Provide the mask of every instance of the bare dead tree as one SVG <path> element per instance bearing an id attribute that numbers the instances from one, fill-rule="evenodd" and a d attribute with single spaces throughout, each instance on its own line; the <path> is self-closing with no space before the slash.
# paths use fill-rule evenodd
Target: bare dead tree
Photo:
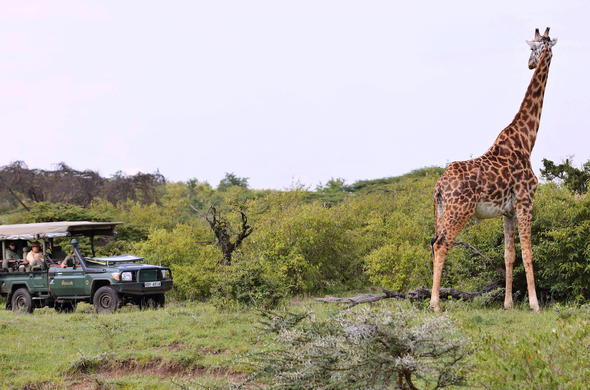
<path id="1" fill-rule="evenodd" d="M 233 252 L 242 244 L 243 240 L 253 232 L 253 227 L 248 224 L 248 220 L 246 215 L 242 209 L 237 210 L 240 214 L 241 222 L 238 233 L 233 233 L 231 224 L 229 222 L 214 206 L 210 206 L 207 212 L 203 213 L 190 204 L 191 209 L 204 218 L 208 223 L 216 238 L 216 242 L 223 254 L 223 265 L 231 265 Z"/>

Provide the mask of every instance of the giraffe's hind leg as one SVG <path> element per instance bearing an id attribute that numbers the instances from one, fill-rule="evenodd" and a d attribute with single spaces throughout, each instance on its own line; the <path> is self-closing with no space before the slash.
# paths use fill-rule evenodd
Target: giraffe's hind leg
<path id="1" fill-rule="evenodd" d="M 442 216 L 441 227 L 432 243 L 433 255 L 433 280 L 430 305 L 436 312 L 440 312 L 439 296 L 443 266 L 449 250 L 453 245 L 456 237 L 475 213 L 475 202 L 468 202 L 461 204 L 448 204 L 444 205 L 444 212 Z"/>
<path id="2" fill-rule="evenodd" d="M 504 305 L 505 309 L 512 309 L 513 303 L 512 291 L 513 277 L 513 267 L 515 260 L 515 249 L 514 238 L 516 222 L 515 216 L 504 216 L 504 237 L 505 251 L 504 255 L 506 276 L 505 277 L 505 296 Z"/>

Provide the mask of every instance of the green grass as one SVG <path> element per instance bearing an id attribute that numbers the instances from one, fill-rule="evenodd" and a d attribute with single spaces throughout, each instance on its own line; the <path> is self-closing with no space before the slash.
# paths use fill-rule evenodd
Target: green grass
<path id="1" fill-rule="evenodd" d="M 190 304 L 173 304 L 162 310 L 140 311 L 131 307 L 112 315 L 95 315 L 89 305 L 80 305 L 74 314 L 58 314 L 49 309 L 38 310 L 32 315 L 18 315 L 0 310 L 0 387 L 12 389 L 185 389 L 220 388 L 242 380 L 249 374 L 241 357 L 248 352 L 259 350 L 270 340 L 257 332 L 257 315 L 255 310 L 237 312 L 221 311 L 208 304 L 194 303 Z M 469 359 L 468 389 L 585 389 L 590 381 L 590 309 L 583 307 L 551 307 L 536 315 L 523 306 L 509 312 L 496 307 L 484 308 L 480 305 L 449 302 L 444 306 L 461 330 L 472 340 L 473 352 Z M 336 306 L 303 302 L 321 315 L 327 315 Z M 384 305 L 409 304 L 383 301 Z"/>

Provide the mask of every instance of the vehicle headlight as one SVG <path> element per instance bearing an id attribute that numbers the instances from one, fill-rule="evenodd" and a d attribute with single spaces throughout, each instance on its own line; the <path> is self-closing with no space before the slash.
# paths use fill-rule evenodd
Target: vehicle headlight
<path id="1" fill-rule="evenodd" d="M 161 270 L 162 278 L 163 279 L 169 279 L 169 276 L 170 274 L 168 270 Z"/>
<path id="2" fill-rule="evenodd" d="M 124 272 L 122 273 L 121 274 L 121 280 L 124 281 L 132 281 L 132 273 L 130 272 Z"/>

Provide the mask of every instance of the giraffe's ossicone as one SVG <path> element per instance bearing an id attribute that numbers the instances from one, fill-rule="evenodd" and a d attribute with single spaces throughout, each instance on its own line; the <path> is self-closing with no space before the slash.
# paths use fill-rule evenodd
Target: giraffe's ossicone
<path id="1" fill-rule="evenodd" d="M 512 276 L 515 257 L 514 234 L 518 227 L 527 282 L 528 295 L 530 307 L 535 311 L 539 311 L 533 271 L 533 257 L 531 243 L 531 229 L 533 198 L 538 181 L 531 167 L 530 156 L 535 143 L 540 121 L 544 95 L 552 54 L 552 48 L 558 40 L 549 38 L 549 27 L 542 36 L 536 28 L 534 40 L 527 42 L 531 49 L 528 67 L 535 70 L 519 110 L 514 119 L 506 128 L 502 130 L 489 150 L 480 157 L 470 160 L 451 163 L 437 182 L 434 191 L 435 235 L 432 241 L 433 255 L 433 282 L 430 306 L 436 311 L 440 311 L 439 294 L 443 265 L 448 252 L 453 245 L 456 237 L 472 217 L 485 218 L 504 217 L 506 284 L 504 307 L 508 309 L 512 307 Z"/>

